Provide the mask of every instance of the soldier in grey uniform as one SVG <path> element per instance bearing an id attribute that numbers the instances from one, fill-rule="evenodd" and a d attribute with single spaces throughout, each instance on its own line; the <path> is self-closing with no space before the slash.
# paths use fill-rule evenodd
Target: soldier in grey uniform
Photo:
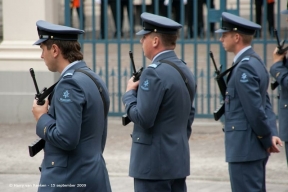
<path id="1" fill-rule="evenodd" d="M 69 27 L 52 24 L 41 20 L 36 22 L 39 38 L 34 44 L 39 45 L 42 50 L 41 56 L 50 71 L 61 73 L 60 79 L 54 89 L 53 97 L 46 101 L 43 106 L 37 104 L 37 100 L 34 100 L 32 112 L 37 122 L 36 128 L 36 132 L 39 137 L 45 140 L 44 157 L 41 167 L 41 175 L 38 192 L 50 191 L 61 191 L 89 192 L 93 191 L 110 192 L 111 190 L 108 174 L 103 156 L 107 133 L 107 114 L 109 110 L 109 95 L 106 86 L 99 76 L 89 69 L 83 60 L 83 56 L 80 45 L 77 41 L 79 35 L 85 31 Z M 93 80 L 87 75 L 81 72 L 76 72 L 80 69 L 90 74 L 102 89 L 102 96 Z"/>
<path id="2" fill-rule="evenodd" d="M 287 58 L 285 63 L 283 63 L 283 58 L 286 57 L 287 52 L 286 52 L 282 54 L 277 54 L 278 48 L 276 48 L 273 54 L 273 58 L 274 64 L 271 66 L 270 71 L 271 76 L 274 77 L 281 87 L 280 88 L 279 115 L 279 135 L 282 140 L 285 144 L 285 147 L 287 164 L 288 166 L 288 118 L 285 116 L 288 115 L 288 84 L 287 80 L 288 76 L 288 62 Z M 283 14 L 288 14 L 288 10 L 284 10 L 280 12 Z"/>
<path id="3" fill-rule="evenodd" d="M 133 77 L 128 81 L 126 93 L 123 96 L 122 100 L 128 116 L 134 124 L 132 136 L 132 143 L 129 172 L 129 176 L 134 177 L 134 186 L 135 192 L 186 192 L 186 178 L 190 173 L 190 165 L 189 140 L 192 130 L 191 126 L 193 122 L 195 110 L 193 106 L 193 102 L 196 90 L 196 86 L 194 76 L 186 64 L 177 57 L 174 51 L 176 44 L 178 30 L 182 27 L 180 24 L 168 18 L 148 13 L 142 13 L 143 29 L 135 34 L 142 35 L 141 42 L 144 54 L 152 63 L 143 71 L 139 81 L 133 83 Z M 168 64 L 170 62 L 176 65 L 186 78 L 187 86 L 179 72 L 172 66 Z"/>
<path id="4" fill-rule="evenodd" d="M 269 81 L 269 75 L 263 62 L 251 47 L 253 36 L 256 30 L 261 28 L 261 26 L 243 18 L 224 12 L 222 14 L 222 27 L 215 33 L 223 33 L 220 39 L 226 52 L 231 52 L 235 54 L 233 65 L 233 69 L 229 74 L 227 78 L 227 86 L 225 100 L 225 125 L 224 129 L 225 137 L 225 141 L 226 161 L 228 161 L 231 186 L 233 192 L 266 191 L 265 182 L 265 168 L 270 153 L 279 152 L 277 144 L 281 144 L 281 140 L 277 136 L 276 118 L 272 110 L 270 100 L 267 92 Z"/>

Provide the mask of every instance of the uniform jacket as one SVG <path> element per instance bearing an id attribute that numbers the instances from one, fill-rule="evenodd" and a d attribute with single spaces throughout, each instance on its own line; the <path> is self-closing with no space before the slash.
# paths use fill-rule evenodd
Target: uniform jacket
<path id="1" fill-rule="evenodd" d="M 266 158 L 269 154 L 265 150 L 272 145 L 271 138 L 272 140 L 272 135 L 277 135 L 276 122 L 275 114 L 273 113 L 269 97 L 267 91 L 269 83 L 269 75 L 265 67 L 264 63 L 260 60 L 258 55 L 250 48 L 243 53 L 237 60 L 235 64 L 240 63 L 232 70 L 227 79 L 227 87 L 225 101 L 225 138 L 226 160 L 228 162 L 237 162 L 252 161 Z"/>
<path id="2" fill-rule="evenodd" d="M 54 94 L 50 106 L 48 113 L 41 116 L 37 123 L 36 131 L 37 135 L 45 140 L 44 157 L 42 165 L 40 184 L 47 187 L 39 187 L 38 191 L 86 191 L 88 192 L 93 191 L 110 192 L 111 190 L 106 166 L 102 154 L 105 146 L 107 130 L 107 119 L 104 114 L 103 103 L 97 87 L 93 81 L 84 73 L 74 71 L 79 68 L 83 69 L 91 73 L 102 86 L 105 100 L 108 109 L 110 104 L 108 92 L 104 83 L 99 76 L 94 73 L 86 66 L 85 62 L 82 61 L 70 67 L 65 73 L 61 75 L 60 79 L 54 90 Z M 72 184 L 77 185 L 74 187 L 56 187 L 63 184 Z"/>
<path id="3" fill-rule="evenodd" d="M 190 174 L 189 138 L 192 130 L 191 126 L 194 119 L 194 108 L 191 102 L 188 90 L 179 72 L 170 65 L 158 62 L 161 60 L 168 60 L 176 64 L 182 71 L 189 80 L 189 85 L 192 89 L 193 99 L 196 91 L 196 86 L 194 77 L 190 70 L 182 61 L 178 59 L 174 51 L 170 51 L 161 54 L 155 58 L 152 64 L 143 71 L 139 83 L 138 91 L 132 90 L 125 93 L 122 99 L 128 116 L 134 123 L 134 127 L 132 135 L 132 143 L 129 172 L 129 175 L 134 178 L 159 180 L 164 179 L 184 178 Z"/>
<path id="4" fill-rule="evenodd" d="M 288 111 L 288 64 L 287 59 L 285 64 L 284 66 L 282 61 L 278 62 L 275 63 L 271 66 L 270 71 L 271 76 L 275 78 L 278 83 L 279 83 L 280 87 L 279 94 L 280 92 L 279 111 L 279 135 L 282 140 L 286 142 L 288 142 L 288 117 L 287 119 Z"/>

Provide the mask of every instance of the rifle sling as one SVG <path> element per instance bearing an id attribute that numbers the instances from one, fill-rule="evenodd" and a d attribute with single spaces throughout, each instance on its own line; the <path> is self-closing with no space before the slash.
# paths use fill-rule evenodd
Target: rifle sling
<path id="1" fill-rule="evenodd" d="M 233 69 L 241 62 L 239 60 L 239 62 L 233 65 L 233 66 L 226 70 L 217 77 L 217 79 L 219 79 L 223 77 Z"/>
<path id="2" fill-rule="evenodd" d="M 240 59 L 240 61 L 233 65 L 232 64 L 232 68 L 231 66 L 230 68 L 226 70 L 217 77 L 217 79 L 219 79 L 223 77 L 224 76 L 238 65 L 241 61 Z M 247 56 L 254 57 L 255 58 L 261 62 L 261 60 L 256 56 L 252 54 L 251 54 Z"/>
<path id="3" fill-rule="evenodd" d="M 57 84 L 59 81 L 58 81 L 50 87 L 45 91 L 42 93 L 38 99 L 40 101 L 42 101 L 49 95 L 53 92 L 54 88 Z"/>
<path id="4" fill-rule="evenodd" d="M 177 65 L 170 61 L 166 60 L 162 60 L 159 62 L 167 64 L 173 67 L 179 72 L 183 79 L 188 90 L 191 102 L 193 102 L 192 91 L 190 87 L 188 85 L 188 80 L 181 70 Z"/>
<path id="5" fill-rule="evenodd" d="M 102 99 L 103 104 L 104 108 L 104 113 L 105 119 L 108 113 L 108 109 L 104 98 L 103 91 L 102 87 L 101 86 L 92 75 L 88 72 L 82 69 L 76 69 L 75 72 L 81 72 L 85 74 L 93 80 L 93 81 L 97 87 Z"/>
<path id="6" fill-rule="evenodd" d="M 103 90 L 101 86 L 91 74 L 84 70 L 80 69 L 76 69 L 75 72 L 81 72 L 85 74 L 93 80 L 93 81 L 96 85 L 100 93 L 102 100 L 104 108 L 104 116 L 106 117 L 108 111 L 106 110 L 108 110 L 104 99 Z M 45 91 L 41 95 L 41 96 L 37 99 L 41 101 L 43 100 L 49 95 L 53 92 L 54 88 L 57 84 L 59 81 L 57 82 L 50 87 Z"/>

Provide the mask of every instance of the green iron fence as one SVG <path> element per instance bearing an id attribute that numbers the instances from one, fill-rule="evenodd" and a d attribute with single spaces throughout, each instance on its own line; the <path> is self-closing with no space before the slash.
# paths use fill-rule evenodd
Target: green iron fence
<path id="1" fill-rule="evenodd" d="M 179 57 L 184 60 L 195 75 L 198 87 L 195 99 L 196 117 L 211 118 L 214 110 L 220 105 L 221 97 L 216 83 L 214 79 L 215 75 L 215 70 L 208 53 L 212 51 L 217 64 L 222 66 L 222 71 L 231 65 L 234 55 L 231 53 L 226 54 L 219 40 L 220 36 L 210 31 L 213 27 L 210 23 L 214 23 L 215 29 L 219 28 L 220 24 L 221 13 L 224 11 L 243 16 L 255 22 L 255 8 L 254 1 L 247 1 L 246 5 L 242 1 L 238 0 L 228 9 L 226 0 L 221 0 L 215 5 L 212 0 L 207 0 L 202 8 L 205 10 L 203 15 L 204 21 L 204 25 L 199 22 L 199 3 L 203 1 L 196 1 L 188 0 L 188 4 L 184 5 L 182 1 L 175 5 L 171 0 L 168 6 L 163 7 L 160 0 L 144 0 L 137 4 L 132 0 L 114 0 L 114 6 L 116 6 L 115 23 L 113 19 L 113 12 L 111 12 L 112 1 L 102 0 L 102 5 L 96 4 L 94 0 L 81 1 L 81 5 L 84 9 L 80 9 L 80 18 L 75 17 L 79 22 L 79 28 L 85 29 L 86 33 L 80 37 L 80 42 L 82 46 L 85 60 L 92 69 L 103 78 L 109 88 L 111 103 L 109 114 L 111 116 L 121 116 L 124 112 L 124 106 L 122 105 L 121 98 L 126 88 L 126 84 L 132 73 L 128 52 L 133 51 L 136 68 L 145 67 L 151 63 L 145 58 L 141 50 L 140 37 L 133 35 L 141 28 L 140 13 L 145 11 L 163 15 L 163 8 L 166 15 L 171 18 L 177 18 L 177 14 L 180 23 L 184 26 L 180 31 L 176 51 Z M 253 41 L 253 47 L 265 62 L 268 70 L 272 63 L 272 54 L 277 42 L 273 35 L 273 31 L 266 30 L 268 26 L 266 21 L 267 11 L 267 4 L 264 0 L 263 9 L 263 20 L 261 38 L 259 33 Z M 279 13 L 280 7 L 280 3 L 275 2 L 275 27 L 283 39 L 286 35 L 281 27 L 281 21 L 282 17 Z M 65 25 L 71 26 L 70 0 L 65 0 Z M 272 92 L 269 88 L 269 92 L 274 110 L 277 114 L 277 91 Z M 124 21 L 121 28 L 121 5 L 124 5 Z M 189 19 L 193 21 L 194 25 L 189 24 Z M 202 26 L 199 31 L 196 26 Z M 132 14 L 127 14 L 129 9 Z M 102 11 L 102 20 L 101 17 L 101 9 Z M 193 33 L 190 33 L 190 28 Z"/>

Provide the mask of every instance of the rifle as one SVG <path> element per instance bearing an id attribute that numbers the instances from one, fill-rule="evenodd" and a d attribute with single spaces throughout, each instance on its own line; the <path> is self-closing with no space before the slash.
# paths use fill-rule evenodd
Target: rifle
<path id="1" fill-rule="evenodd" d="M 140 77 L 143 70 L 143 67 L 141 67 L 137 72 L 136 70 L 134 61 L 133 56 L 133 55 L 132 51 L 129 51 L 129 54 L 131 62 L 133 69 L 134 72 L 133 73 L 134 79 L 133 77 L 133 82 L 134 82 L 138 81 Z M 122 125 L 125 126 L 131 122 L 131 121 L 128 116 L 129 115 L 125 114 L 122 117 Z"/>
<path id="2" fill-rule="evenodd" d="M 32 68 L 30 68 L 30 73 L 33 80 L 36 91 L 35 98 L 37 101 L 37 105 L 44 105 L 45 101 L 45 98 L 52 92 L 54 88 L 57 83 L 56 83 L 49 88 L 47 89 L 45 86 L 44 88 L 41 92 L 40 94 L 37 83 L 35 76 L 34 69 Z M 40 151 L 44 148 L 45 144 L 45 140 L 39 138 L 36 140 L 28 146 L 29 151 L 29 155 L 32 157 L 34 156 Z"/>
<path id="3" fill-rule="evenodd" d="M 215 72 L 216 76 L 215 79 L 217 83 L 220 90 L 220 92 L 222 96 L 222 101 L 221 103 L 222 105 L 214 111 L 214 118 L 216 121 L 220 119 L 220 117 L 224 114 L 225 110 L 225 103 L 223 102 L 225 98 L 225 94 L 226 90 L 227 87 L 225 82 L 223 76 L 220 76 L 220 74 L 222 66 L 220 64 L 220 68 L 218 69 L 216 65 L 212 51 L 210 51 L 210 57 L 212 60 L 215 68 Z"/>
<path id="4" fill-rule="evenodd" d="M 278 49 L 277 54 L 281 55 L 287 51 L 288 49 L 288 47 L 284 48 L 283 49 L 285 42 L 285 40 L 282 40 L 281 43 L 280 43 L 278 34 L 276 29 L 275 28 L 274 32 L 277 42 L 278 45 L 277 46 Z M 271 83 L 271 89 L 273 90 L 277 88 L 279 84 L 277 81 L 273 81 L 275 82 Z M 283 61 L 283 65 L 285 65 L 286 61 L 286 56 L 284 56 Z"/>

